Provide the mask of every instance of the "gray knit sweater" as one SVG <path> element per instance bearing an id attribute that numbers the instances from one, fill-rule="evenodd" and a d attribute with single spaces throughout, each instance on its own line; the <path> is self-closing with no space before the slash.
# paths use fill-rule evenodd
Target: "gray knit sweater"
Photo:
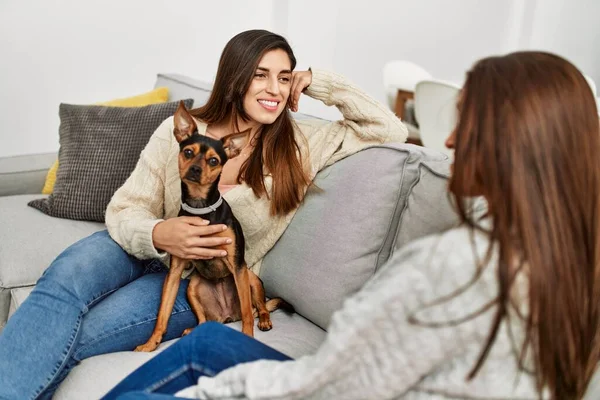
<path id="1" fill-rule="evenodd" d="M 494 314 L 494 309 L 459 323 L 451 323 L 475 313 L 495 298 L 498 291 L 495 256 L 477 280 L 470 284 L 476 272 L 478 260 L 483 260 L 490 243 L 483 233 L 473 233 L 463 227 L 416 241 L 394 254 L 389 262 L 355 295 L 346 300 L 342 309 L 334 314 L 326 339 L 315 354 L 287 362 L 261 361 L 243 364 L 224 371 L 217 376 L 199 378 L 198 385 L 179 392 L 177 396 L 205 399 L 426 399 L 537 399 L 532 377 L 518 368 L 514 341 L 522 337 L 518 328 L 512 327 L 512 341 L 506 324 L 502 327 L 484 366 L 472 382 L 465 379 L 475 363 L 487 337 Z"/>

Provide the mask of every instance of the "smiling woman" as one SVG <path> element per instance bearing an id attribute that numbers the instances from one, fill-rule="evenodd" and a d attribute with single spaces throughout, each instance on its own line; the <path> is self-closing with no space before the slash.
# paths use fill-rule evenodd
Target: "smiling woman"
<path id="1" fill-rule="evenodd" d="M 51 264 L 35 289 L 8 322 L 0 337 L 0 398 L 49 398 L 74 365 L 85 358 L 108 352 L 132 350 L 148 337 L 154 327 L 169 254 L 186 260 L 209 259 L 228 255 L 222 246 L 228 239 L 214 234 L 224 230 L 224 225 L 210 225 L 199 217 L 178 217 L 181 206 L 181 181 L 178 168 L 179 145 L 175 139 L 173 117 L 165 120 L 152 136 L 130 177 L 115 193 L 106 211 L 107 232 L 100 232 L 68 248 Z M 287 41 L 282 36 L 263 30 L 252 30 L 238 34 L 227 43 L 221 56 L 212 93 L 206 105 L 191 111 L 198 134 L 221 138 L 233 133 L 248 131 L 252 140 L 236 149 L 241 154 L 224 164 L 221 183 L 230 184 L 228 192 L 221 184 L 220 192 L 233 211 L 244 232 L 246 264 L 257 274 L 261 260 L 283 234 L 316 174 L 325 167 L 368 146 L 392 141 L 405 142 L 407 130 L 394 114 L 337 74 L 318 70 L 294 72 L 296 59 Z M 290 111 L 295 112 L 302 93 L 338 108 L 345 121 L 293 120 Z M 185 296 L 188 283 L 185 279 L 180 286 L 164 340 L 171 340 L 198 323 Z"/>
<path id="2" fill-rule="evenodd" d="M 262 258 L 284 231 L 316 173 L 325 166 L 370 145 L 390 141 L 404 142 L 406 138 L 406 128 L 387 108 L 370 98 L 339 75 L 323 71 L 294 71 L 297 59 L 287 41 L 281 36 L 265 30 L 250 30 L 238 34 L 227 43 L 221 55 L 212 93 L 205 105 L 189 112 L 196 120 L 199 133 L 219 139 L 233 133 L 249 131 L 249 139 L 246 145 L 238 149 L 241 154 L 227 162 L 222 171 L 220 190 L 240 221 L 245 232 L 248 265 L 258 270 Z M 316 121 L 294 121 L 289 111 L 298 111 L 298 102 L 302 93 L 339 108 L 345 119 L 344 123 Z M 128 204 L 132 200 L 126 184 L 115 196 L 107 212 L 110 235 L 127 250 L 131 248 L 129 221 L 122 221 L 120 216 L 111 212 L 120 209 L 120 202 Z M 176 238 L 181 229 L 176 219 L 156 223 L 152 232 L 152 245 L 173 254 L 183 253 L 182 245 L 187 238 Z M 192 237 L 197 257 L 218 257 L 220 253 L 200 245 Z M 154 136 L 171 141 L 173 124 L 169 119 Z M 167 183 L 176 177 L 166 176 Z M 147 149 L 154 152 L 165 150 Z M 137 176 L 135 170 L 131 179 Z"/>
<path id="3" fill-rule="evenodd" d="M 291 118 L 288 112 L 284 112 L 288 106 L 292 87 L 300 88 L 292 99 L 292 110 L 297 110 L 297 103 L 300 91 L 310 84 L 311 72 L 293 73 L 296 63 L 292 49 L 283 37 L 266 31 L 246 31 L 234 37 L 226 46 L 222 54 L 212 94 L 206 105 L 191 112 L 193 116 L 207 124 L 208 135 L 220 138 L 232 132 L 251 130 L 249 143 L 240 156 L 223 170 L 222 184 L 231 185 L 246 181 L 257 197 L 267 195 L 263 177 L 263 169 L 268 170 L 274 180 L 270 211 L 272 215 L 284 215 L 297 207 L 310 180 L 302 162 L 302 156 Z"/>
<path id="4" fill-rule="evenodd" d="M 250 120 L 235 121 L 238 125 L 233 128 L 237 131 L 251 130 L 251 135 L 250 139 L 238 158 L 231 159 L 223 170 L 220 189 L 223 191 L 233 187 L 240 182 L 240 170 L 247 165 L 247 160 L 255 146 L 258 134 L 262 125 L 273 124 L 282 112 L 288 103 L 293 75 L 290 57 L 287 52 L 281 49 L 276 49 L 267 52 L 260 60 L 256 68 L 249 87 L 244 95 L 243 108 Z M 219 138 L 223 136 L 214 134 L 214 123 L 209 129 L 209 134 Z M 304 183 L 305 178 L 299 169 L 299 183 Z M 230 129 L 225 129 L 223 133 L 227 134 Z M 259 186 L 256 191 L 261 192 L 262 188 Z M 282 170 L 276 166 L 272 170 Z M 258 176 L 254 181 L 258 181 L 262 177 Z M 248 65 L 249 69 L 253 65 Z"/>
<path id="5" fill-rule="evenodd" d="M 289 97 L 292 78 L 291 62 L 287 53 L 284 50 L 278 49 L 267 52 L 261 59 L 248 89 L 244 98 L 244 107 L 251 119 L 257 123 L 266 124 L 270 124 L 274 122 L 285 106 L 286 102 Z"/>

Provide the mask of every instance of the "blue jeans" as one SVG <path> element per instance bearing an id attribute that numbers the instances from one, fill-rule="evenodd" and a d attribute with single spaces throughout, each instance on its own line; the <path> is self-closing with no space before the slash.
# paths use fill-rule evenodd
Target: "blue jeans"
<path id="1" fill-rule="evenodd" d="M 291 358 L 242 333 L 215 322 L 207 322 L 195 328 L 188 336 L 181 339 L 133 372 L 106 395 L 102 400 L 121 399 L 163 399 L 176 398 L 171 395 L 182 389 L 196 384 L 200 376 L 213 376 L 226 369 L 241 363 L 265 359 L 284 361 Z"/>
<path id="2" fill-rule="evenodd" d="M 158 260 L 141 261 L 128 254 L 102 230 L 72 245 L 56 258 L 39 280 L 34 290 L 10 319 L 0 336 L 0 399 L 21 399 L 50 398 L 58 386 L 72 368 L 85 358 L 106 353 L 131 350 L 148 339 L 154 327 L 166 271 L 165 266 Z M 179 337 L 184 329 L 195 326 L 197 321 L 187 302 L 186 295 L 187 279 L 181 284 L 164 340 Z"/>

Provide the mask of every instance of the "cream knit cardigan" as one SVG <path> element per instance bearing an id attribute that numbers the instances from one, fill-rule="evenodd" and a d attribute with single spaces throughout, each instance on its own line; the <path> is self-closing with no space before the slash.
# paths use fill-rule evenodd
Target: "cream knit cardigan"
<path id="1" fill-rule="evenodd" d="M 181 206 L 181 188 L 178 166 L 179 146 L 173 135 L 173 118 L 169 117 L 159 126 L 144 149 L 132 174 L 113 196 L 106 211 L 106 224 L 111 237 L 128 253 L 140 259 L 160 258 L 168 265 L 168 255 L 157 251 L 153 244 L 152 233 L 154 226 L 163 220 L 177 216 Z M 304 154 L 308 153 L 311 180 L 323 168 L 369 146 L 389 142 L 405 142 L 408 130 L 399 119 L 383 105 L 371 98 L 340 75 L 312 69 L 312 82 L 305 92 L 308 96 L 320 100 L 328 106 L 335 105 L 340 111 L 345 119 L 333 122 L 318 120 L 298 120 L 296 134 L 302 147 Z M 246 262 L 254 272 L 259 273 L 261 260 L 283 233 L 293 217 L 295 210 L 284 216 L 271 217 L 268 199 L 256 197 L 250 187 L 243 183 L 227 192 L 224 196 L 242 226 L 245 238 Z M 265 187 L 270 193 L 272 182 L 271 176 L 266 176 Z M 198 123 L 199 133 L 205 134 L 206 124 Z"/>

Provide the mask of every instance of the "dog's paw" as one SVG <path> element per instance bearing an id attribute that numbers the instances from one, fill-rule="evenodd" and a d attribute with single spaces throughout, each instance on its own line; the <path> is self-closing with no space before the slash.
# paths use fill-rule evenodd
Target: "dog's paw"
<path id="1" fill-rule="evenodd" d="M 148 343 L 138 346 L 133 350 L 136 352 L 151 352 L 155 350 L 158 346 L 158 345 L 154 343 L 148 342 Z"/>
<path id="2" fill-rule="evenodd" d="M 262 331 L 268 331 L 272 329 L 272 323 L 270 319 L 267 319 L 263 320 L 259 320 L 258 325 L 257 323 L 258 328 Z"/>
<path id="3" fill-rule="evenodd" d="M 192 330 L 195 328 L 188 328 L 184 330 L 181 337 L 183 337 L 187 335 L 192 332 Z"/>

